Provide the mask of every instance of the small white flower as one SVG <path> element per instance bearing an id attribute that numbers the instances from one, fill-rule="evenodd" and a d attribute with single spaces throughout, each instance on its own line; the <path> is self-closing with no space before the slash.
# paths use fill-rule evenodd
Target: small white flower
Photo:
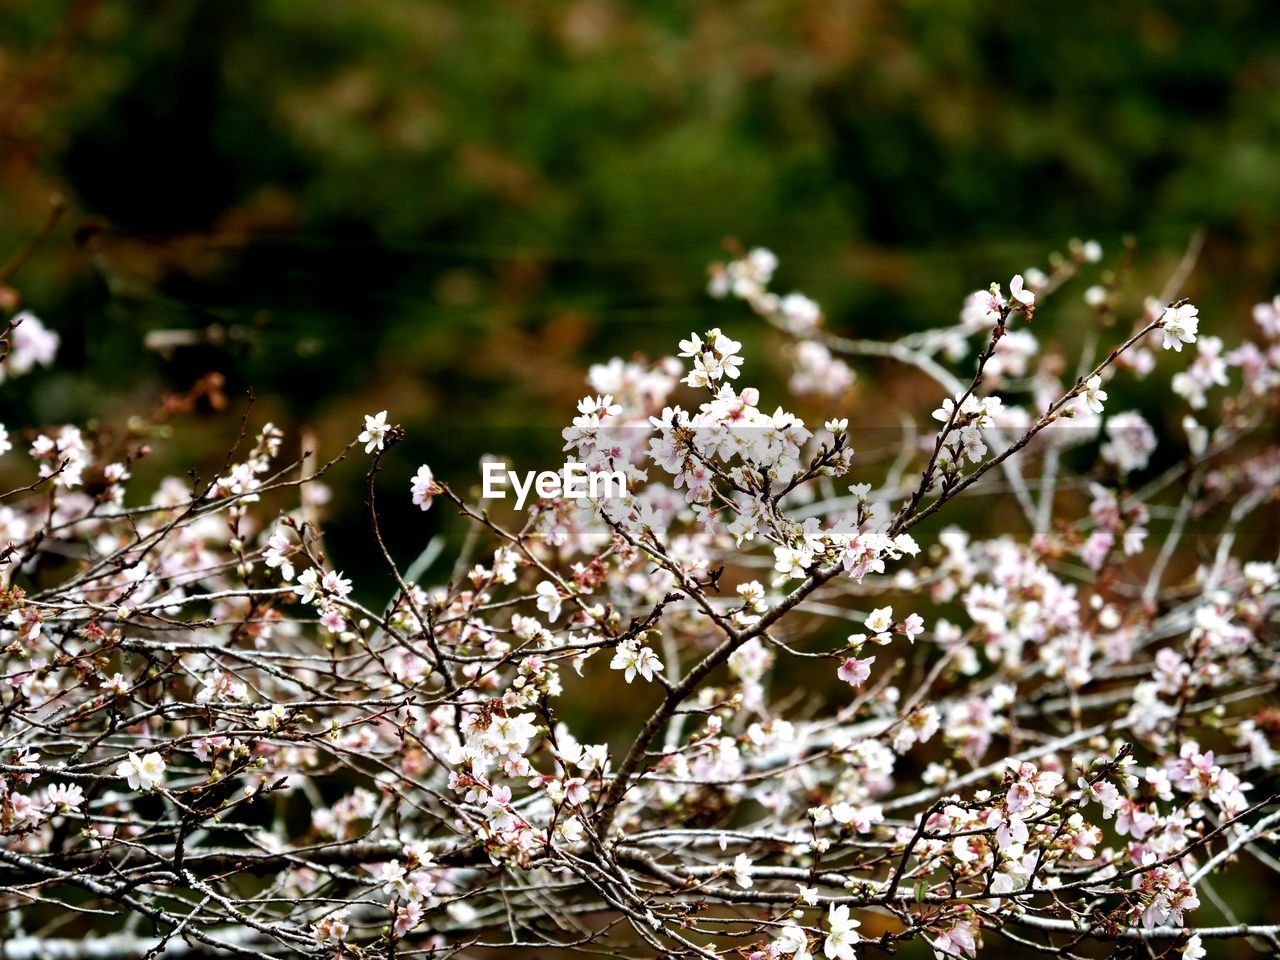
<path id="1" fill-rule="evenodd" d="M 325 573 L 321 581 L 321 587 L 324 592 L 339 597 L 346 597 L 351 591 L 351 581 L 343 577 L 340 571 L 330 571 Z"/>
<path id="2" fill-rule="evenodd" d="M 889 630 L 893 622 L 892 606 L 874 609 L 865 621 L 865 625 L 872 633 L 879 634 Z"/>
<path id="3" fill-rule="evenodd" d="M 1100 454 L 1106 462 L 1114 464 L 1123 474 L 1146 468 L 1151 454 L 1156 449 L 1157 443 L 1153 429 L 1141 415 L 1134 410 L 1114 415 L 1107 424 L 1106 433 L 1109 440 L 1100 449 Z"/>
<path id="4" fill-rule="evenodd" d="M 584 827 L 581 820 L 577 817 L 570 817 L 558 824 L 557 829 L 557 833 L 563 842 L 571 844 L 579 842 L 584 834 Z"/>
<path id="5" fill-rule="evenodd" d="M 434 480 L 433 474 L 429 466 L 424 464 L 420 467 L 411 482 L 411 495 L 412 503 L 419 506 L 423 511 L 428 510 L 432 503 L 433 497 L 439 490 Z"/>
<path id="6" fill-rule="evenodd" d="M 1103 404 L 1108 398 L 1108 393 L 1101 389 L 1101 377 L 1096 375 L 1089 378 L 1085 384 L 1084 398 L 1087 406 L 1093 413 L 1101 413 L 1103 409 Z"/>
<path id="7" fill-rule="evenodd" d="M 285 706 L 276 704 L 268 709 L 255 711 L 255 723 L 262 728 L 273 731 L 279 728 L 286 715 Z"/>
<path id="8" fill-rule="evenodd" d="M 797 960 L 809 957 L 808 946 L 808 938 L 798 925 L 792 922 L 788 922 L 781 927 L 777 936 L 772 943 L 772 949 L 778 955 L 793 957 Z"/>
<path id="9" fill-rule="evenodd" d="M 1163 348 L 1180 352 L 1184 343 L 1195 343 L 1198 326 L 1198 308 L 1188 303 L 1166 309 L 1161 319 L 1160 324 L 1164 337 Z"/>
<path id="10" fill-rule="evenodd" d="M 117 672 L 105 681 L 103 685 L 104 690 L 118 696 L 122 696 L 128 693 L 129 688 L 129 684 L 122 674 Z"/>
<path id="11" fill-rule="evenodd" d="M 297 578 L 296 584 L 293 590 L 299 597 L 302 603 L 313 603 L 317 598 L 320 585 L 320 575 L 314 567 L 310 567 L 302 572 Z"/>
<path id="12" fill-rule="evenodd" d="M 288 558 L 291 550 L 290 542 L 286 534 L 278 529 L 268 540 L 268 545 L 263 558 L 267 567 L 274 569 L 278 568 L 282 577 L 286 580 L 293 580 L 295 570 L 293 565 Z"/>
<path id="13" fill-rule="evenodd" d="M 860 927 L 860 922 L 850 916 L 850 909 L 848 905 L 832 905 L 829 909 L 828 920 L 829 932 L 824 943 L 824 953 L 828 960 L 853 960 L 854 956 L 853 946 L 861 939 L 855 928 Z"/>
<path id="14" fill-rule="evenodd" d="M 813 328 L 817 326 L 821 317 L 821 310 L 818 304 L 808 297 L 800 293 L 791 293 L 781 298 L 778 304 L 778 311 L 784 320 L 788 329 L 794 332 L 802 332 Z"/>
<path id="15" fill-rule="evenodd" d="M 778 266 L 778 258 L 771 250 L 761 247 L 755 247 L 748 252 L 747 263 L 757 276 L 762 284 L 767 284 Z"/>
<path id="16" fill-rule="evenodd" d="M 610 664 L 611 669 L 625 671 L 624 677 L 627 684 L 631 683 L 637 673 L 647 681 L 653 681 L 655 674 L 660 674 L 663 668 L 662 662 L 650 648 L 640 646 L 637 640 L 628 640 L 619 645 Z"/>
<path id="17" fill-rule="evenodd" d="M 47 794 L 47 801 L 49 805 L 63 812 L 76 812 L 83 802 L 84 796 L 82 788 L 75 784 L 53 784 L 48 787 Z"/>
<path id="18" fill-rule="evenodd" d="M 733 868 L 734 878 L 738 886 L 743 889 L 748 889 L 753 886 L 752 871 L 752 861 L 744 852 L 735 857 Z"/>
<path id="19" fill-rule="evenodd" d="M 688 340 L 680 340 L 679 345 L 680 350 L 678 355 L 682 357 L 689 358 L 700 356 L 703 349 L 703 345 L 701 339 L 697 333 L 691 333 Z"/>
<path id="20" fill-rule="evenodd" d="M 130 752 L 127 759 L 119 764 L 116 771 L 118 777 L 126 779 L 131 789 L 151 790 L 162 782 L 166 766 L 165 762 L 158 753 L 149 753 L 141 757 L 136 753 Z"/>
<path id="21" fill-rule="evenodd" d="M 382 450 L 387 436 L 390 430 L 390 425 L 386 422 L 387 411 L 383 410 L 375 416 L 364 416 L 365 429 L 358 436 L 358 441 L 365 444 L 365 453 L 371 453 L 377 450 Z"/>
<path id="22" fill-rule="evenodd" d="M 330 941 L 339 942 L 344 941 L 350 930 L 348 909 L 341 909 L 324 917 L 313 925 L 312 932 L 318 942 L 325 943 Z"/>
<path id="23" fill-rule="evenodd" d="M 545 613 L 552 624 L 559 618 L 561 612 L 562 598 L 557 587 L 549 581 L 544 581 L 539 583 L 536 589 L 537 597 L 537 609 Z"/>
<path id="24" fill-rule="evenodd" d="M 1035 293 L 1024 286 L 1024 280 L 1022 275 L 1018 274 L 1013 277 L 1010 282 L 1010 294 L 1013 300 L 1025 307 L 1033 306 L 1035 302 Z"/>

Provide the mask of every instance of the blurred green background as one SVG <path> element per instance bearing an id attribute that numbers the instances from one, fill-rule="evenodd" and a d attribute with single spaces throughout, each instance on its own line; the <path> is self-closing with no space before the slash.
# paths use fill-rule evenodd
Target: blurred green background
<path id="1" fill-rule="evenodd" d="M 1213 3 L 784 0 L 512 0 L 505 2 L 234 0 L 11 0 L 0 8 L 0 262 L 41 228 L 56 195 L 68 210 L 10 285 L 64 339 L 59 367 L 0 385 L 0 419 L 12 428 L 94 418 L 124 444 L 129 419 L 204 384 L 190 410 L 174 408 L 147 474 L 220 467 L 250 386 L 258 397 L 253 419 L 313 431 L 326 458 L 359 432 L 362 414 L 388 408 L 410 435 L 385 472 L 391 545 L 406 563 L 446 521 L 440 509 L 422 516 L 400 495 L 419 461 L 461 488 L 476 480 L 480 453 L 507 452 L 526 470 L 560 463 L 558 432 L 581 394 L 586 366 L 617 354 L 663 355 L 688 331 L 720 324 L 748 344 L 747 381 L 782 383 L 776 340 L 740 305 L 715 303 L 704 294 L 706 263 L 723 255 L 725 238 L 772 247 L 781 257 L 780 286 L 817 297 L 836 332 L 882 338 L 954 321 L 966 292 L 1038 264 L 1073 236 L 1100 239 L 1114 269 L 1126 235 L 1137 245 L 1130 306 L 1160 289 L 1199 227 L 1207 243 L 1185 291 L 1201 305 L 1202 333 L 1243 329 L 1250 305 L 1280 288 L 1280 4 L 1226 0 Z M 329 545 L 339 566 L 360 577 L 375 570 L 358 457 L 336 471 Z M 896 427 L 896 407 L 928 412 L 937 390 L 893 367 L 859 364 L 860 383 L 841 414 Z M 1077 284 L 1035 318 L 1042 341 L 1074 340 L 1090 319 Z M 806 417 L 837 411 L 800 403 Z"/>
<path id="2" fill-rule="evenodd" d="M 312 430 L 328 456 L 358 432 L 361 414 L 388 407 L 410 434 L 386 481 L 403 484 L 420 460 L 460 487 L 474 481 L 481 452 L 511 452 L 525 469 L 558 462 L 557 428 L 569 418 L 587 364 L 618 353 L 661 355 L 688 331 L 720 323 L 748 342 L 750 380 L 779 383 L 776 341 L 740 306 L 707 299 L 704 268 L 730 237 L 779 252 L 781 289 L 803 289 L 823 302 L 834 330 L 878 338 L 954 321 L 965 292 L 1038 263 L 1072 236 L 1099 238 L 1114 268 L 1126 234 L 1137 244 L 1132 306 L 1161 287 L 1197 227 L 1209 238 L 1186 291 L 1201 304 L 1205 331 L 1238 327 L 1251 304 L 1279 287 L 1280 6 L 1264 2 L 1068 3 L 709 0 L 698 2 L 364 0 L 347 5 L 275 0 L 46 0 L 5 4 L 0 24 L 0 253 L 16 250 L 46 221 L 51 196 L 65 197 L 69 210 L 12 281 L 18 295 L 64 337 L 59 369 L 0 386 L 0 407 L 11 426 L 96 417 L 119 432 L 131 414 L 154 412 L 160 396 L 212 383 L 188 412 L 176 411 L 152 471 L 218 466 L 231 436 L 248 387 L 259 397 L 254 417 Z M 850 407 L 931 409 L 936 390 L 894 369 L 865 365 Z M 357 569 L 369 560 L 357 463 L 335 475 L 335 541 Z M 1041 340 L 1071 339 L 1089 320 L 1077 287 L 1036 318 Z M 397 548 L 413 552 L 441 520 L 389 502 Z M 807 417 L 836 411 L 800 404 Z"/>

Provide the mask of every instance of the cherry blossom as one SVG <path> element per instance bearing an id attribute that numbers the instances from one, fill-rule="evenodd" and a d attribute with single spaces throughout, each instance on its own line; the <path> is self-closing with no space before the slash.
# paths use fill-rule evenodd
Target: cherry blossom
<path id="1" fill-rule="evenodd" d="M 851 917 L 848 905 L 832 905 L 829 909 L 827 918 L 828 932 L 824 941 L 823 951 L 828 960 L 851 960 L 854 956 L 854 946 L 861 938 L 856 929 L 861 926 L 860 921 Z"/>
<path id="2" fill-rule="evenodd" d="M 1108 398 L 1108 393 L 1101 389 L 1102 382 L 1100 376 L 1094 375 L 1085 382 L 1084 398 L 1087 406 L 1093 413 L 1103 413 L 1104 403 Z"/>
<path id="3" fill-rule="evenodd" d="M 1161 318 L 1160 325 L 1163 335 L 1163 349 L 1167 350 L 1171 349 L 1180 352 L 1184 343 L 1190 344 L 1195 343 L 1198 325 L 1198 308 L 1188 303 L 1184 303 L 1167 308 Z"/>
<path id="4" fill-rule="evenodd" d="M 877 659 L 873 656 L 864 659 L 846 658 L 839 668 L 838 675 L 841 680 L 855 687 L 859 687 L 870 677 L 870 666 Z"/>
<path id="5" fill-rule="evenodd" d="M 431 468 L 424 464 L 419 467 L 411 482 L 411 499 L 413 504 L 420 507 L 424 512 L 430 508 L 434 497 L 437 493 L 439 488 L 435 481 Z"/>
<path id="6" fill-rule="evenodd" d="M 295 569 L 289 557 L 292 552 L 292 547 L 286 532 L 278 530 L 269 537 L 267 547 L 262 558 L 268 568 L 279 570 L 281 576 L 286 580 L 293 580 Z"/>
<path id="7" fill-rule="evenodd" d="M 126 779 L 131 789 L 147 791 L 157 787 L 163 780 L 166 764 L 159 754 L 153 752 L 140 756 L 136 753 L 131 752 L 126 760 L 122 761 L 116 769 L 116 776 Z"/>
<path id="8" fill-rule="evenodd" d="M 49 805 L 62 812 L 77 812 L 84 801 L 84 793 L 81 787 L 75 784 L 53 784 L 48 787 L 46 797 Z"/>
<path id="9" fill-rule="evenodd" d="M 1024 286 L 1024 280 L 1023 275 L 1019 274 L 1014 276 L 1010 282 L 1010 293 L 1011 299 L 1018 303 L 1024 309 L 1035 305 L 1035 293 Z"/>
<path id="10" fill-rule="evenodd" d="M 1112 464 L 1122 473 L 1126 474 L 1144 468 L 1157 445 L 1154 433 L 1148 422 L 1137 411 L 1129 411 L 1113 416 L 1106 424 L 1106 434 L 1109 440 L 1100 448 L 1103 459 Z"/>
<path id="11" fill-rule="evenodd" d="M 943 932 L 932 943 L 935 955 L 940 958 L 968 956 L 973 957 L 977 955 L 977 944 L 970 921 L 962 920 Z"/>
<path id="12" fill-rule="evenodd" d="M 561 592 L 554 584 L 547 581 L 543 581 L 538 584 L 536 589 L 537 599 L 536 608 L 544 613 L 553 624 L 560 616 L 563 600 Z"/>
<path id="13" fill-rule="evenodd" d="M 364 452 L 369 453 L 382 450 L 391 427 L 386 421 L 388 411 L 384 410 L 375 415 L 365 415 L 364 420 L 364 430 L 357 436 L 358 441 L 365 444 Z"/>
<path id="14" fill-rule="evenodd" d="M 36 315 L 29 311 L 22 311 L 12 318 L 8 355 L 0 365 L 0 384 L 8 377 L 18 377 L 31 373 L 36 366 L 48 367 L 53 364 L 60 342 L 59 335 L 44 325 Z"/>
<path id="15" fill-rule="evenodd" d="M 795 960 L 807 960 L 811 957 L 808 938 L 804 932 L 797 924 L 791 922 L 783 925 L 771 945 L 774 955 L 791 957 Z"/>
<path id="16" fill-rule="evenodd" d="M 0 902 L 17 937 L 45 928 L 34 903 L 75 906 L 84 925 L 154 953 L 187 941 L 222 954 L 435 954 L 519 935 L 515 954 L 558 949 L 649 955 L 840 960 L 923 941 L 938 957 L 971 957 L 1011 940 L 1093 955 L 1136 947 L 1195 956 L 1209 943 L 1268 943 L 1269 927 L 1256 910 L 1215 931 L 1200 898 L 1271 871 L 1254 854 L 1274 831 L 1278 738 L 1273 710 L 1280 581 L 1272 545 L 1280 456 L 1268 424 L 1280 405 L 1279 305 L 1260 305 L 1250 340 L 1228 343 L 1229 324 L 1201 336 L 1194 307 L 1144 302 L 1117 272 L 1090 270 L 1102 251 L 1076 240 L 1044 264 L 968 297 L 958 320 L 891 340 L 869 340 L 801 292 L 775 293 L 778 258 L 758 247 L 711 269 L 712 292 L 742 300 L 741 318 L 599 364 L 558 410 L 562 453 L 593 470 L 624 471 L 626 495 L 590 503 L 553 493 L 501 512 L 399 456 L 385 411 L 365 419 L 366 478 L 336 498 L 327 460 L 291 463 L 284 430 L 266 423 L 205 480 L 199 472 L 155 480 L 134 437 L 163 443 L 157 424 L 14 424 L 0 429 L 0 445 L 30 447 L 4 463 L 17 482 L 0 501 L 0 650 L 6 738 L 0 749 Z M 424 510 L 440 499 L 467 533 L 424 551 L 409 529 L 387 538 L 380 485 L 414 468 L 409 500 Z M 360 565 L 324 526 L 345 502 L 362 502 L 379 565 Z M 1060 290 L 1099 289 L 1089 331 L 1052 327 Z M 57 339 L 26 319 L 24 381 L 38 391 Z M 850 390 L 870 357 L 879 383 L 906 369 L 911 389 Z M 772 363 L 757 384 L 743 346 L 764 340 Z M 76 959 L 83 947 L 51 928 L 51 950 Z M 1162 357 L 1141 345 L 1158 327 L 1177 353 Z M 1136 397 L 1134 409 L 1107 415 L 1108 393 Z"/>
<path id="17" fill-rule="evenodd" d="M 663 668 L 662 662 L 651 649 L 639 645 L 638 641 L 628 640 L 619 645 L 610 664 L 611 669 L 624 671 L 624 679 L 630 684 L 638 673 L 645 681 L 653 681 L 656 675 L 660 674 Z"/>

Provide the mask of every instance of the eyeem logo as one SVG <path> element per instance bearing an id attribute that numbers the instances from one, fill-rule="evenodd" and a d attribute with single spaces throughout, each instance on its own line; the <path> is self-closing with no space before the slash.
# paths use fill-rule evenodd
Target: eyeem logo
<path id="1" fill-rule="evenodd" d="M 609 499 L 626 497 L 627 489 L 627 477 L 622 471 L 589 471 L 584 464 L 573 462 L 566 463 L 560 472 L 544 471 L 527 471 L 522 476 L 516 471 L 506 469 L 504 464 L 489 461 L 483 464 L 483 478 L 482 497 L 486 499 L 506 499 L 508 486 L 515 491 L 515 509 L 522 510 L 531 491 L 544 498 L 561 497 L 568 499 Z"/>

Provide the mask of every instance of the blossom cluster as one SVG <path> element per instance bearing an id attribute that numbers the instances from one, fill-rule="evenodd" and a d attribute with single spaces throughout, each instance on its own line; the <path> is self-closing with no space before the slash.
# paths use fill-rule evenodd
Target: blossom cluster
<path id="1" fill-rule="evenodd" d="M 1219 876 L 1274 876 L 1277 829 L 1280 568 L 1266 531 L 1278 506 L 1280 451 L 1264 429 L 1280 405 L 1280 297 L 1254 311 L 1260 338 L 1227 348 L 1186 301 L 1140 305 L 1132 330 L 1106 353 L 1097 346 L 1121 294 L 1094 284 L 1082 296 L 1098 326 L 1070 359 L 1030 333 L 1104 253 L 1093 242 L 967 297 L 953 326 L 892 342 L 845 339 L 808 295 L 772 293 L 778 259 L 759 247 L 711 270 L 711 293 L 742 300 L 782 338 L 788 396 L 776 395 L 728 324 L 688 333 L 667 357 L 618 359 L 590 368 L 584 397 L 563 415 L 562 448 L 590 471 L 623 471 L 626 495 L 597 501 L 542 494 L 518 512 L 482 509 L 430 465 L 403 464 L 408 489 L 379 473 L 401 455 L 395 411 L 352 418 L 348 446 L 315 464 L 273 423 L 239 443 L 210 479 L 170 477 L 142 492 L 131 474 L 144 449 L 114 445 L 105 429 L 63 424 L 0 428 L 0 471 L 18 481 L 0 497 L 0 895 L 15 937 L 43 937 L 59 955 L 77 956 L 90 931 L 124 955 L 159 955 L 183 942 L 230 955 L 347 957 L 587 950 L 624 956 L 851 960 L 920 940 L 939 958 L 1129 945 L 1197 959 L 1226 941 L 1278 943 L 1264 916 L 1215 927 L 1200 904 Z M 894 449 L 861 451 L 854 363 L 866 355 L 902 363 L 924 403 Z M 346 457 L 367 466 L 369 526 L 385 565 L 375 572 L 334 561 L 323 534 L 331 465 Z M 424 531 L 456 521 L 470 534 L 427 545 L 424 557 L 454 550 L 452 572 L 430 577 L 431 563 L 403 566 L 381 533 L 381 503 L 398 496 Z M 57 337 L 28 316 L 4 333 L 5 369 L 37 384 Z M 1163 383 L 1160 409 L 1111 410 L 1117 377 Z M 809 414 L 812 393 L 848 407 L 829 419 Z"/>

